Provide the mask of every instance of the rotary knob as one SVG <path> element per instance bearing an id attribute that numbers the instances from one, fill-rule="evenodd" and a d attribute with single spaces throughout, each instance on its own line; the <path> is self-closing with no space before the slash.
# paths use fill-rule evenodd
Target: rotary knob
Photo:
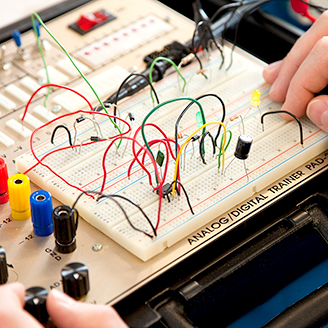
<path id="1" fill-rule="evenodd" d="M 0 285 L 6 283 L 8 279 L 8 271 L 6 258 L 6 254 L 4 249 L 0 246 Z"/>
<path id="2" fill-rule="evenodd" d="M 64 292 L 73 298 L 79 300 L 85 297 L 90 289 L 88 267 L 81 263 L 76 262 L 68 264 L 63 268 L 61 272 L 63 287 Z"/>
<path id="3" fill-rule="evenodd" d="M 48 321 L 49 317 L 46 307 L 46 300 L 48 295 L 48 291 L 42 287 L 32 287 L 26 290 L 25 302 L 25 306 L 24 309 L 30 313 L 33 316 L 40 322 L 42 323 L 46 323 Z"/>

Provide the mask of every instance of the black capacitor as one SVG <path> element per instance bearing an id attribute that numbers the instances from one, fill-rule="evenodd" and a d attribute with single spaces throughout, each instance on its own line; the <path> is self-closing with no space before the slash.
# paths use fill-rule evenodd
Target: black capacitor
<path id="1" fill-rule="evenodd" d="M 234 155 L 237 158 L 242 160 L 246 160 L 248 158 L 250 150 L 253 140 L 249 135 L 243 134 L 238 137 L 238 138 L 236 147 Z"/>
<path id="2" fill-rule="evenodd" d="M 78 262 L 74 262 L 66 265 L 61 272 L 63 287 L 64 292 L 76 300 L 80 300 L 86 296 L 90 289 L 89 279 L 89 275 L 87 266 L 83 264 Z"/>
<path id="3" fill-rule="evenodd" d="M 76 233 L 78 222 L 78 213 L 76 209 L 73 209 L 69 206 L 65 205 L 61 205 L 56 207 L 53 211 L 52 218 L 53 216 L 53 226 L 56 246 L 56 250 L 61 253 L 69 253 L 73 252 L 76 248 Z"/>
<path id="4" fill-rule="evenodd" d="M 28 312 L 40 322 L 42 323 L 46 323 L 48 321 L 49 317 L 46 307 L 46 300 L 48 295 L 48 291 L 42 287 L 32 287 L 26 290 L 25 300 L 25 304 L 24 309 Z"/>
<path id="5" fill-rule="evenodd" d="M 8 271 L 6 258 L 6 254 L 4 249 L 0 246 L 0 285 L 3 284 L 5 284 L 8 280 Z"/>

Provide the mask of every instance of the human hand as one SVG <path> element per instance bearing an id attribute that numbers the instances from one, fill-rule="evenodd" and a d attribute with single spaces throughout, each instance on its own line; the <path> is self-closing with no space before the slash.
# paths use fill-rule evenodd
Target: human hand
<path id="1" fill-rule="evenodd" d="M 105 305 L 95 305 L 76 301 L 67 295 L 56 290 L 52 290 L 47 297 L 47 310 L 57 328 L 126 328 L 128 327 L 122 320 L 113 308 Z M 0 328 L 20 328 L 24 327 L 33 328 L 44 328 L 36 319 L 23 309 L 24 305 L 25 290 L 23 285 L 19 283 L 13 283 L 4 285 L 0 287 Z"/>
<path id="2" fill-rule="evenodd" d="M 264 69 L 263 76 L 268 83 L 272 84 L 270 91 L 270 96 L 274 101 L 283 102 L 282 110 L 286 110 L 300 117 L 306 113 L 309 118 L 319 127 L 328 133 L 328 96 L 322 95 L 314 97 L 314 94 L 319 92 L 328 85 L 328 11 L 325 11 L 309 29 L 306 33 L 299 38 L 286 57 L 282 60 L 271 64 Z M 285 119 L 291 119 L 287 114 L 281 114 Z"/>

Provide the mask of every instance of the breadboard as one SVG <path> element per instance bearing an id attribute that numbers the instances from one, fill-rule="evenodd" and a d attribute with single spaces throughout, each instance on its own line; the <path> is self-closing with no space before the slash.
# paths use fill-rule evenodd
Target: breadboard
<path id="1" fill-rule="evenodd" d="M 170 197 L 170 202 L 165 198 L 162 203 L 161 218 L 156 238 L 151 239 L 142 233 L 132 229 L 119 208 L 109 200 L 96 201 L 90 197 L 85 197 L 76 205 L 80 215 L 88 222 L 142 260 L 146 261 L 162 252 L 194 231 L 281 177 L 327 148 L 327 135 L 306 119 L 302 119 L 304 143 L 302 148 L 297 122 L 293 121 L 287 122 L 278 115 L 272 115 L 265 117 L 264 132 L 260 123 L 260 113 L 258 108 L 250 105 L 251 94 L 254 89 L 260 90 L 262 94 L 260 108 L 262 114 L 268 111 L 278 110 L 282 105 L 272 102 L 268 96 L 269 88 L 262 79 L 262 65 L 235 53 L 233 66 L 227 71 L 225 66 L 220 69 L 221 59 L 219 53 L 212 53 L 212 59 L 206 62 L 206 72 L 208 79 L 197 73 L 198 68 L 196 62 L 181 71 L 188 82 L 185 92 L 181 92 L 182 84 L 175 72 L 155 85 L 161 102 L 177 97 L 196 97 L 206 93 L 214 93 L 220 96 L 226 104 L 228 128 L 232 131 L 232 140 L 226 154 L 226 171 L 218 170 L 217 157 L 212 155 L 208 138 L 205 143 L 207 165 L 203 164 L 198 154 L 198 143 L 194 152 L 191 146 L 186 151 L 185 161 L 181 166 L 181 181 L 187 192 L 194 211 L 194 216 L 189 210 L 185 195 Z M 129 141 L 124 155 L 123 150 L 127 141 L 123 141 L 121 149 L 112 148 L 107 157 L 106 162 L 107 176 L 105 193 L 124 195 L 141 206 L 155 225 L 158 211 L 158 196 L 149 185 L 147 175 L 142 173 L 138 164 L 134 165 L 130 180 L 126 172 L 132 160 L 131 144 Z M 99 191 L 103 176 L 101 161 L 108 142 L 81 147 L 81 152 L 68 149 L 47 157 L 43 162 L 73 185 L 85 190 Z M 80 192 L 66 184 L 47 169 L 40 165 L 28 174 L 32 181 L 40 187 L 47 190 L 60 201 L 72 205 Z M 144 91 L 119 104 L 121 117 L 125 118 L 129 112 L 134 114 L 133 128 L 139 127 L 145 116 L 154 106 L 150 98 L 149 89 Z M 178 101 L 161 108 L 149 119 L 163 129 L 168 136 L 173 136 L 176 118 L 189 101 Z M 228 121 L 236 115 L 243 115 L 244 132 L 254 138 L 249 158 L 246 160 L 247 176 L 243 161 L 235 159 L 231 164 L 237 139 L 243 130 L 240 120 Z M 209 97 L 201 100 L 207 121 L 219 121 L 222 116 L 221 106 L 215 98 Z M 55 146 L 48 141 L 35 149 L 39 159 L 56 148 L 68 146 L 67 133 L 55 137 Z M 197 106 L 193 106 L 191 110 L 185 115 L 178 130 L 187 136 L 197 129 L 196 118 Z M 147 232 L 152 233 L 150 226 L 141 214 L 127 202 L 124 206 L 133 225 Z M 17 171 L 23 172 L 36 163 L 30 151 L 16 159 Z M 77 145 L 95 133 L 93 123 L 89 121 L 79 128 Z M 107 118 L 97 118 L 103 134 L 109 136 L 115 134 L 115 130 Z M 146 136 L 151 140 L 161 136 L 155 130 L 146 127 Z M 168 171 L 168 180 L 172 181 L 175 162 L 171 160 Z M 217 128 L 214 124 L 207 129 L 214 135 Z M 186 137 L 178 141 L 181 145 Z M 147 166 L 151 167 L 148 159 Z"/>

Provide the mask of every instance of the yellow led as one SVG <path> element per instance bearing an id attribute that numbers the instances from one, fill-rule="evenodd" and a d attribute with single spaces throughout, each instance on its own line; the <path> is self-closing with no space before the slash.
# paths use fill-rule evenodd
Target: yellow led
<path id="1" fill-rule="evenodd" d="M 16 174 L 11 176 L 8 180 L 8 186 L 9 202 L 11 209 L 12 218 L 16 220 L 24 220 L 29 219 L 31 215 L 30 212 L 30 202 L 29 198 L 31 193 L 30 188 L 30 180 L 26 175 L 22 174 Z"/>
<path id="2" fill-rule="evenodd" d="M 261 101 L 260 102 L 261 92 L 258 90 L 254 90 L 252 94 L 251 100 L 250 101 L 251 105 L 255 106 L 259 106 Z"/>

